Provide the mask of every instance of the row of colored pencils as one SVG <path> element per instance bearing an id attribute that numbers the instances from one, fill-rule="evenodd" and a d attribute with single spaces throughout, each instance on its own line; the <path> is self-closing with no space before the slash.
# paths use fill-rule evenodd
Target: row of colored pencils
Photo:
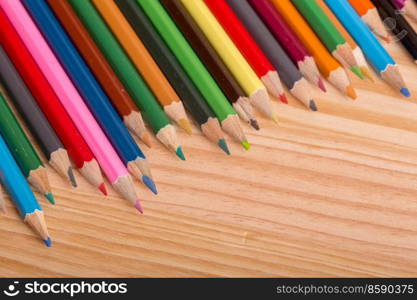
<path id="1" fill-rule="evenodd" d="M 14 200 L 22 216 L 39 234 L 47 245 L 51 243 L 41 208 L 28 184 L 47 198 L 51 203 L 55 202 L 45 167 L 15 115 L 13 104 L 39 145 L 49 164 L 75 187 L 77 183 L 73 168 L 77 169 L 94 187 L 107 194 L 102 172 L 117 191 L 139 211 L 144 212 L 132 179 L 137 178 L 156 195 L 157 190 L 147 158 L 132 136 L 136 135 L 150 148 L 152 144 L 145 122 L 159 141 L 184 161 L 185 156 L 172 121 L 192 135 L 188 112 L 208 139 L 230 155 L 224 132 L 249 151 L 250 145 L 239 122 L 239 117 L 255 129 L 261 129 L 255 111 L 278 123 L 272 99 L 277 98 L 283 103 L 289 103 L 285 88 L 309 110 L 320 110 L 309 82 L 326 92 L 325 79 L 353 100 L 357 95 L 347 71 L 362 79 L 374 80 L 368 62 L 383 79 L 405 96 L 410 96 L 398 66 L 376 37 L 391 40 L 381 19 L 394 18 L 397 26 L 390 29 L 417 61 L 417 36 L 412 27 L 398 11 L 415 18 L 414 1 L 352 0 L 45 0 L 1 0 L 0 5 L 0 80 L 10 99 L 6 101 L 5 94 L 0 93 L 0 179 Z M 0 207 L 5 206 L 0 193 Z"/>

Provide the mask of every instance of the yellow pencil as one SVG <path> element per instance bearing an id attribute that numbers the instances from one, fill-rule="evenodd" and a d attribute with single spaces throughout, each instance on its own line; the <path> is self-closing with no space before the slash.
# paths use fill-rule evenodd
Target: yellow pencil
<path id="1" fill-rule="evenodd" d="M 225 64 L 239 83 L 247 95 L 251 99 L 251 103 L 265 115 L 275 121 L 278 121 L 265 86 L 245 59 L 216 19 L 202 0 L 181 0 L 184 6 L 203 32 L 207 39 L 219 55 Z"/>

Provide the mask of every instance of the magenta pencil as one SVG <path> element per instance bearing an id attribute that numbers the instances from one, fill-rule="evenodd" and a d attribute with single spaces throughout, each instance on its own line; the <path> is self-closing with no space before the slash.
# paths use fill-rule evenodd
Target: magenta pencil
<path id="1" fill-rule="evenodd" d="M 127 199 L 142 213 L 142 210 L 133 182 L 126 168 L 100 127 L 89 110 L 81 97 L 36 26 L 21 3 L 15 0 L 1 0 L 0 5 L 15 28 L 27 48 L 57 95 L 60 101 L 96 157 L 102 169 L 113 186 L 117 191 Z"/>
<path id="2" fill-rule="evenodd" d="M 317 85 L 318 85 L 321 90 L 326 91 L 325 85 L 314 59 L 282 17 L 269 0 L 248 0 L 251 5 L 276 39 L 284 49 L 288 55 L 293 61 L 300 71 L 308 80 Z"/>

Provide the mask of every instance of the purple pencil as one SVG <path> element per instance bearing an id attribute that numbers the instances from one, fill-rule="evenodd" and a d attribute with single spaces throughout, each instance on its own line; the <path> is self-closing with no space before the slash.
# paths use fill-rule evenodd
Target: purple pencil
<path id="1" fill-rule="evenodd" d="M 416 21 L 417 21 L 417 5 L 416 1 L 406 0 L 391 0 L 392 3 L 403 13 L 407 16 L 411 18 Z"/>
<path id="2" fill-rule="evenodd" d="M 268 28 L 277 41 L 283 48 L 302 74 L 310 81 L 318 85 L 321 90 L 326 91 L 324 83 L 313 56 L 311 55 L 274 7 L 268 0 L 248 0 L 248 1 Z"/>

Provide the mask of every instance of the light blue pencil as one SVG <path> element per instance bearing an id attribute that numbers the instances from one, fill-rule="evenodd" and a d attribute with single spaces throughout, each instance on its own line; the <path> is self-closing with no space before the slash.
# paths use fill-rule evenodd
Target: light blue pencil
<path id="1" fill-rule="evenodd" d="M 49 236 L 42 209 L 39 204 L 19 168 L 7 146 L 2 136 L 0 134 L 0 181 L 10 195 L 18 210 L 22 219 L 32 227 L 34 231 L 40 235 L 46 246 L 51 247 L 51 240 Z"/>
<path id="2" fill-rule="evenodd" d="M 393 59 L 374 36 L 367 26 L 351 6 L 347 0 L 325 0 L 325 2 L 349 32 L 363 51 L 368 60 L 373 66 L 375 70 L 379 73 L 382 78 L 392 86 L 401 92 L 405 97 L 410 97 L 411 95 L 407 87 L 396 63 Z"/>

